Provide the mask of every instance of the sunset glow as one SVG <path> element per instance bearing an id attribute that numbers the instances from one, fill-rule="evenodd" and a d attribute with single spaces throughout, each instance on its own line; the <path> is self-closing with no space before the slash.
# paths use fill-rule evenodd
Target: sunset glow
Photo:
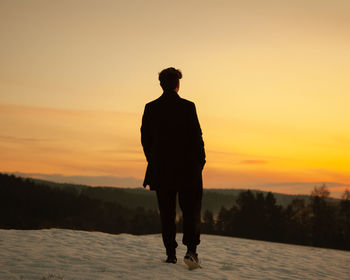
<path id="1" fill-rule="evenodd" d="M 207 164 L 204 171 L 204 188 L 251 188 L 278 192 L 308 194 L 315 184 L 325 183 L 330 187 L 331 195 L 338 197 L 350 183 L 350 84 L 349 80 L 350 68 L 350 1 L 230 1 L 80 1 L 0 1 L 0 27 L 1 33 L 0 56 L 0 172 L 11 172 L 95 176 L 132 177 L 143 180 L 146 164 L 140 141 L 140 127 L 144 105 L 162 94 L 157 77 L 159 71 L 166 67 L 173 66 L 182 70 L 183 74 L 179 92 L 180 96 L 195 102 L 203 133 L 207 156 Z"/>

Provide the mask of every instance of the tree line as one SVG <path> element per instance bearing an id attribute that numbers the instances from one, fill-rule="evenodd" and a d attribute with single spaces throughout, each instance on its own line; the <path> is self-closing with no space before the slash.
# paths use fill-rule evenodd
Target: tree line
<path id="1" fill-rule="evenodd" d="M 316 186 L 312 192 L 309 200 L 297 198 L 292 201 L 286 208 L 276 204 L 276 199 L 272 193 L 263 194 L 259 192 L 255 194 L 248 190 L 240 193 L 234 205 L 229 209 L 222 207 L 216 218 L 210 211 L 205 211 L 203 216 L 202 233 L 214 234 L 262 240 L 330 248 L 348 250 L 350 250 L 350 191 L 346 190 L 342 196 L 341 200 L 336 202 L 329 199 L 330 193 L 326 186 L 324 185 L 318 187 Z"/>
<path id="2" fill-rule="evenodd" d="M 30 179 L 25 179 L 11 175 L 0 174 L 0 228 L 7 229 L 32 229 L 55 228 L 66 228 L 78 230 L 100 231 L 114 234 L 121 233 L 141 234 L 160 233 L 160 223 L 157 211 L 148 209 L 141 207 L 130 209 L 113 202 L 108 202 L 91 198 L 81 193 L 50 187 L 44 184 L 38 184 Z"/>
<path id="3" fill-rule="evenodd" d="M 216 216 L 209 210 L 204 211 L 202 219 L 202 233 L 230 236 L 296 244 L 350 250 L 350 191 L 346 190 L 343 195 L 341 200 L 331 200 L 329 190 L 324 186 L 315 187 L 309 199 L 297 198 L 285 207 L 277 204 L 275 196 L 271 193 L 265 194 L 261 192 L 243 191 L 239 194 L 237 199 L 233 200 L 231 208 L 222 207 Z M 80 230 L 99 231 L 116 234 L 120 233 L 145 234 L 160 233 L 161 229 L 158 211 L 142 207 L 134 208 L 129 208 L 116 202 L 96 199 L 86 195 L 82 192 L 76 192 L 62 188 L 56 188 L 43 184 L 39 184 L 32 180 L 4 174 L 0 174 L 0 228 L 7 229 L 23 229 L 66 228 Z M 180 216 L 177 227 L 178 231 L 182 232 L 182 220 Z"/>

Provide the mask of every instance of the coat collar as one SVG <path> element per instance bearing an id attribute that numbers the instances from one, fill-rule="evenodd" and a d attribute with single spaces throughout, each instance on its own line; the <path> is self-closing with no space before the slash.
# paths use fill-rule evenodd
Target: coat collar
<path id="1" fill-rule="evenodd" d="M 170 90 L 172 91 L 164 91 L 162 95 L 161 94 L 161 98 L 180 98 L 180 97 L 176 91 Z"/>

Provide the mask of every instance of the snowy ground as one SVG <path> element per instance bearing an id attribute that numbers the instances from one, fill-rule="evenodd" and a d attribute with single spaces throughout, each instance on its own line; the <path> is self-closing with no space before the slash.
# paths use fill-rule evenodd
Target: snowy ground
<path id="1" fill-rule="evenodd" d="M 163 263 L 165 257 L 160 235 L 153 235 L 135 236 L 126 234 L 114 235 L 97 232 L 90 232 L 56 229 L 48 230 L 27 231 L 17 230 L 0 230 L 0 280 L 23 279 L 55 280 L 60 279 L 165 279 L 263 279 L 350 279 L 350 252 L 265 242 L 225 237 L 206 235 L 202 235 L 202 242 L 199 248 L 199 252 L 203 268 L 192 271 L 187 269 L 182 260 L 185 250 L 181 244 L 177 252 L 179 261 L 176 265 Z M 176 239 L 181 240 L 180 233 Z"/>

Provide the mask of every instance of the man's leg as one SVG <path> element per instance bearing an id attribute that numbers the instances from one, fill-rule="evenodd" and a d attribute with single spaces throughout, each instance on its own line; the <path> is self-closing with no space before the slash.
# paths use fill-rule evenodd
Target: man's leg
<path id="1" fill-rule="evenodd" d="M 188 251 L 193 252 L 191 253 L 196 253 L 196 248 L 200 241 L 200 234 L 201 214 L 202 188 L 195 188 L 191 189 L 186 189 L 179 192 L 179 203 L 182 210 L 183 216 L 183 230 L 184 232 L 182 241 L 185 246 L 186 244 Z"/>
<path id="2" fill-rule="evenodd" d="M 166 249 L 166 254 L 171 257 L 176 255 L 175 249 L 176 249 L 178 245 L 175 238 L 176 236 L 176 226 L 175 222 L 176 216 L 176 198 L 177 192 L 169 190 L 157 190 L 156 193 L 157 193 L 158 205 L 160 213 L 162 232 L 162 236 L 164 245 Z"/>

